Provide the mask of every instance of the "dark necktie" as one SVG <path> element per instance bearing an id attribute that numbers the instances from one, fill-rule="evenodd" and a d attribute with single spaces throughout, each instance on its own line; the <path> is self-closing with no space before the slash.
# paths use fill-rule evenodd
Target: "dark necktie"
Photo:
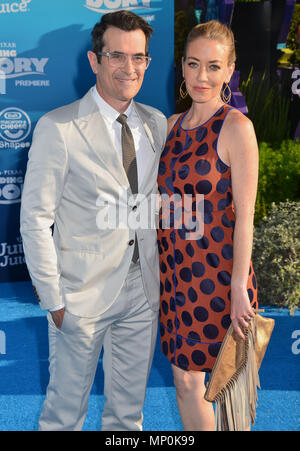
<path id="1" fill-rule="evenodd" d="M 132 194 L 138 194 L 138 181 L 137 164 L 135 148 L 132 133 L 127 123 L 127 117 L 124 113 L 117 118 L 117 120 L 122 126 L 122 145 L 123 165 L 128 178 L 129 183 L 131 188 Z M 132 260 L 135 264 L 139 257 L 137 238 L 135 236 L 135 244 L 133 256 Z"/>

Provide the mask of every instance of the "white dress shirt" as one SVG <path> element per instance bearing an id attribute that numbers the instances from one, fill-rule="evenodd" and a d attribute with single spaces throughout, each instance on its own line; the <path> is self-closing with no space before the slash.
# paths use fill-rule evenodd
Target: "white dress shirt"
<path id="1" fill-rule="evenodd" d="M 153 150 L 149 141 L 142 123 L 134 107 L 133 101 L 131 101 L 130 105 L 124 113 L 128 118 L 127 123 L 131 130 L 133 137 L 135 146 L 137 162 L 138 179 L 139 189 L 145 173 L 145 169 L 153 162 Z M 120 157 L 121 161 L 123 160 L 122 153 L 122 142 L 121 137 L 122 125 L 117 120 L 120 114 L 120 113 L 108 104 L 99 94 L 95 85 L 92 90 L 93 97 L 98 106 L 105 123 L 110 136 L 115 147 Z M 66 307 L 62 304 L 48 311 L 52 312 L 59 310 Z"/>

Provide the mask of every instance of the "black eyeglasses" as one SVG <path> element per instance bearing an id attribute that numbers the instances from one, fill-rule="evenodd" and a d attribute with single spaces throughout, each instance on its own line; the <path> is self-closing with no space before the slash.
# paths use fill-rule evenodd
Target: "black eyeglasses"
<path id="1" fill-rule="evenodd" d="M 149 66 L 151 61 L 151 57 L 143 55 L 128 55 L 123 53 L 115 52 L 98 52 L 99 57 L 100 56 L 104 56 L 108 57 L 108 60 L 111 67 L 119 68 L 125 66 L 129 57 L 131 57 L 131 60 L 134 67 L 140 69 L 145 68 L 146 70 Z"/>

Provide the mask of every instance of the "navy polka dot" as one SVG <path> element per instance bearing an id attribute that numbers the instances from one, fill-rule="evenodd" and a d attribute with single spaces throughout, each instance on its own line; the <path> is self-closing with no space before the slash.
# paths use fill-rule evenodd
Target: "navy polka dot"
<path id="1" fill-rule="evenodd" d="M 173 354 L 175 349 L 175 342 L 173 338 L 171 338 L 169 343 L 170 353 Z"/>
<path id="2" fill-rule="evenodd" d="M 199 128 L 196 133 L 196 139 L 199 143 L 200 142 L 204 139 L 206 138 L 208 131 L 206 127 L 203 126 Z"/>
<path id="3" fill-rule="evenodd" d="M 162 350 L 165 356 L 169 355 L 168 354 L 168 345 L 167 341 L 163 341 L 162 346 Z"/>
<path id="4" fill-rule="evenodd" d="M 197 173 L 201 175 L 205 175 L 209 173 L 211 168 L 210 162 L 204 159 L 199 159 L 195 166 L 195 169 Z"/>
<path id="5" fill-rule="evenodd" d="M 233 227 L 234 223 L 233 221 L 229 220 L 226 213 L 225 212 L 222 216 L 222 222 L 223 226 L 230 228 Z"/>
<path id="6" fill-rule="evenodd" d="M 216 339 L 219 334 L 219 332 L 218 327 L 213 324 L 208 324 L 203 328 L 203 332 L 205 336 L 205 337 L 211 340 Z"/>
<path id="7" fill-rule="evenodd" d="M 189 327 L 190 326 L 191 326 L 193 321 L 191 316 L 189 312 L 185 311 L 183 311 L 181 317 L 183 322 L 185 326 Z"/>
<path id="8" fill-rule="evenodd" d="M 249 301 L 251 302 L 253 301 L 254 293 L 253 295 L 253 290 L 249 288 L 247 291 L 248 293 Z"/>
<path id="9" fill-rule="evenodd" d="M 205 272 L 205 268 L 203 264 L 200 262 L 196 262 L 192 263 L 192 273 L 194 277 L 201 277 L 203 276 Z"/>
<path id="10" fill-rule="evenodd" d="M 169 308 L 169 307 L 166 301 L 162 301 L 161 305 L 163 313 L 166 315 L 168 314 Z"/>
<path id="11" fill-rule="evenodd" d="M 185 304 L 186 301 L 184 293 L 180 292 L 177 292 L 176 295 L 176 304 L 181 307 Z"/>
<path id="12" fill-rule="evenodd" d="M 227 260 L 229 260 L 233 258 L 233 246 L 231 244 L 227 244 L 222 247 L 222 256 Z"/>
<path id="13" fill-rule="evenodd" d="M 219 271 L 217 275 L 218 279 L 221 284 L 226 286 L 231 284 L 231 276 L 228 271 Z"/>
<path id="14" fill-rule="evenodd" d="M 180 179 L 184 180 L 188 177 L 190 170 L 189 166 L 187 165 L 183 165 L 183 167 L 182 165 L 178 171 L 178 174 L 180 178 Z"/>
<path id="15" fill-rule="evenodd" d="M 167 258 L 167 262 L 171 270 L 172 269 L 173 271 L 174 267 L 174 260 L 172 255 L 168 255 Z"/>
<path id="16" fill-rule="evenodd" d="M 185 282 L 191 282 L 192 278 L 192 271 L 188 268 L 186 267 L 181 269 L 179 274 L 182 281 L 183 280 Z"/>
<path id="17" fill-rule="evenodd" d="M 183 149 L 183 145 L 182 145 L 181 141 L 176 141 L 174 146 L 172 150 L 172 153 L 178 155 L 181 153 L 182 153 Z"/>
<path id="18" fill-rule="evenodd" d="M 196 189 L 199 194 L 203 194 L 206 195 L 210 193 L 212 189 L 212 185 L 208 180 L 204 180 L 199 182 L 198 182 L 196 186 Z"/>
<path id="19" fill-rule="evenodd" d="M 226 305 L 225 300 L 220 297 L 216 296 L 210 302 L 210 306 L 213 311 L 217 313 L 223 312 L 225 309 Z"/>
<path id="20" fill-rule="evenodd" d="M 212 343 L 214 344 L 210 344 L 208 348 L 208 351 L 211 356 L 216 358 L 218 355 L 221 347 L 221 343 Z"/>
<path id="21" fill-rule="evenodd" d="M 179 356 L 178 354 L 177 360 L 179 367 L 183 369 L 187 369 L 189 365 L 189 363 L 188 359 L 184 354 L 180 354 Z"/>
<path id="22" fill-rule="evenodd" d="M 223 178 L 219 180 L 216 186 L 216 189 L 219 194 L 225 194 L 227 190 L 229 185 L 229 181 L 227 179 Z"/>
<path id="23" fill-rule="evenodd" d="M 195 364 L 200 366 L 204 365 L 206 361 L 206 357 L 204 353 L 201 351 L 197 350 L 192 353 L 192 359 Z"/>
<path id="24" fill-rule="evenodd" d="M 194 316 L 198 322 L 203 322 L 207 321 L 209 314 L 207 310 L 203 307 L 196 307 L 194 310 Z"/>
<path id="25" fill-rule="evenodd" d="M 165 334 L 165 328 L 163 324 L 161 322 L 160 325 L 160 334 L 162 338 Z"/>
<path id="26" fill-rule="evenodd" d="M 172 320 L 168 319 L 167 322 L 167 330 L 170 334 L 173 330 L 173 325 Z"/>
<path id="27" fill-rule="evenodd" d="M 224 174 L 228 169 L 228 168 L 219 158 L 216 163 L 216 168 L 219 173 Z"/>
<path id="28" fill-rule="evenodd" d="M 222 228 L 218 226 L 212 229 L 210 233 L 214 241 L 219 242 L 221 242 L 224 238 L 224 232 Z"/>
<path id="29" fill-rule="evenodd" d="M 214 280 L 208 279 L 204 279 L 200 284 L 200 288 L 203 293 L 206 294 L 212 294 L 215 289 L 215 285 L 213 281 Z"/>
<path id="30" fill-rule="evenodd" d="M 167 251 L 169 247 L 168 243 L 165 237 L 163 237 L 161 241 L 161 243 L 165 251 Z"/>
<path id="31" fill-rule="evenodd" d="M 182 338 L 181 336 L 177 335 L 176 338 L 176 348 L 179 349 L 181 348 L 183 343 Z"/>
<path id="32" fill-rule="evenodd" d="M 180 265 L 183 262 L 184 258 L 182 252 L 178 249 L 176 249 L 175 252 L 175 260 L 176 264 Z"/>
<path id="33" fill-rule="evenodd" d="M 189 256 L 192 257 L 193 257 L 195 252 L 193 246 L 189 243 L 186 247 L 186 251 Z"/>
<path id="34" fill-rule="evenodd" d="M 160 295 L 162 296 L 164 292 L 164 287 L 161 281 L 160 282 Z"/>
<path id="35" fill-rule="evenodd" d="M 189 331 L 188 338 L 191 340 L 200 342 L 200 337 L 198 333 L 194 331 L 191 331 L 190 333 Z"/>
<path id="36" fill-rule="evenodd" d="M 184 154 L 179 158 L 179 162 L 182 163 L 188 161 L 191 156 L 192 156 L 192 152 L 189 152 Z"/>
<path id="37" fill-rule="evenodd" d="M 224 315 L 221 322 L 222 326 L 225 330 L 228 330 L 230 326 L 231 322 L 230 315 Z"/>
<path id="38" fill-rule="evenodd" d="M 172 289 L 172 286 L 169 280 L 166 278 L 165 283 L 165 291 L 168 293 L 170 293 Z"/>
<path id="39" fill-rule="evenodd" d="M 198 297 L 197 292 L 193 289 L 195 288 L 190 287 L 188 291 L 188 296 L 190 301 L 194 303 L 195 302 L 197 301 Z"/>
<path id="40" fill-rule="evenodd" d="M 212 125 L 212 130 L 215 132 L 213 133 L 219 134 L 220 131 L 223 123 L 223 120 L 215 120 Z"/>
<path id="41" fill-rule="evenodd" d="M 197 150 L 196 153 L 197 156 L 202 156 L 206 154 L 207 154 L 209 148 L 207 143 L 204 143 L 200 145 Z"/>
<path id="42" fill-rule="evenodd" d="M 158 172 L 160 176 L 161 174 L 161 176 L 165 174 L 167 169 L 166 166 L 165 162 L 164 161 L 160 161 L 159 165 L 159 169 Z"/>
<path id="43" fill-rule="evenodd" d="M 165 263 L 163 262 L 161 262 L 160 268 L 162 273 L 166 273 L 167 271 L 167 267 Z"/>
<path id="44" fill-rule="evenodd" d="M 196 239 L 197 246 L 201 249 L 207 249 L 209 246 L 209 242 L 208 240 L 204 235 L 201 239 L 197 240 Z"/>
<path id="45" fill-rule="evenodd" d="M 214 268 L 217 268 L 219 266 L 220 262 L 220 260 L 217 254 L 213 253 L 208 253 L 206 257 L 206 261 L 208 265 Z"/>

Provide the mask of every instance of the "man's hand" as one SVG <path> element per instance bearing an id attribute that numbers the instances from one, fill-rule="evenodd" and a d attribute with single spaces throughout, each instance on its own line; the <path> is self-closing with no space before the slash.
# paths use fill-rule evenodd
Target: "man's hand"
<path id="1" fill-rule="evenodd" d="M 52 312 L 50 312 L 52 316 L 52 318 L 56 326 L 59 330 L 61 329 L 64 317 L 65 312 L 65 308 Z"/>

